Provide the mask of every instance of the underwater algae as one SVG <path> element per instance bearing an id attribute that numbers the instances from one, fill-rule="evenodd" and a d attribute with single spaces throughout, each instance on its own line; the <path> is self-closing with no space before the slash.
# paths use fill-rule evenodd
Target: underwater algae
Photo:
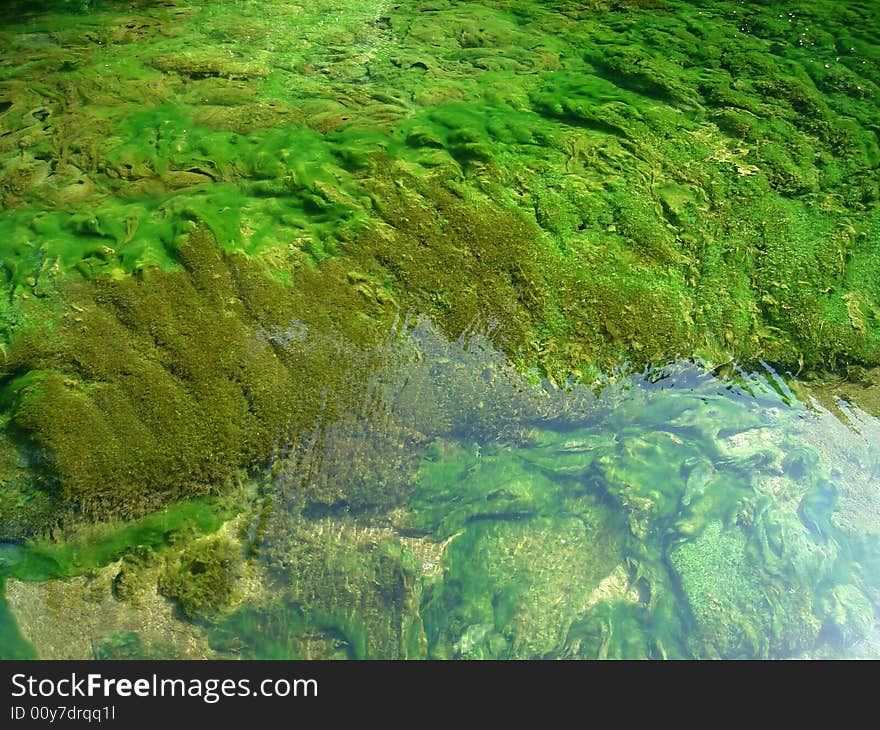
<path id="1" fill-rule="evenodd" d="M 0 220 L 2 387 L 0 394 L 0 568 L 6 584 L 0 655 L 55 657 L 632 658 L 876 655 L 878 501 L 875 372 L 880 362 L 877 9 L 872 3 L 524 2 L 77 2 L 12 3 L 0 27 Z M 65 647 L 65 621 L 80 621 L 94 635 Z"/>
<path id="2" fill-rule="evenodd" d="M 341 420 L 323 422 L 277 453 L 258 484 L 242 484 L 238 501 L 218 503 L 223 528 L 155 530 L 152 545 L 113 526 L 91 528 L 112 537 L 106 548 L 95 535 L 80 537 L 80 544 L 98 546 L 74 560 L 64 558 L 64 540 L 19 547 L 8 557 L 7 600 L 23 632 L 42 656 L 75 657 L 77 647 L 54 644 L 42 622 L 78 621 L 92 630 L 88 655 L 274 658 L 617 658 L 874 656 L 880 526 L 876 518 L 877 419 L 850 405 L 850 427 L 816 402 L 803 405 L 773 371 L 721 378 L 690 362 L 617 378 L 596 395 L 582 386 L 576 411 L 559 391 L 533 386 L 478 333 L 452 343 L 425 318 L 400 324 L 378 350 L 362 406 Z M 424 434 L 419 440 L 376 439 L 389 425 Z M 350 476 L 334 492 L 321 477 L 346 473 Z M 112 633 L 95 621 L 95 610 L 114 616 Z M 144 518 L 158 527 L 168 524 L 167 510 Z"/>

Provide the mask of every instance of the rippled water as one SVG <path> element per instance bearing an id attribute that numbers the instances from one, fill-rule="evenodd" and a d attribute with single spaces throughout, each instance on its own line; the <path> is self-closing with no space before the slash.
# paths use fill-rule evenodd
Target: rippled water
<path id="1" fill-rule="evenodd" d="M 183 504 L 134 525 L 94 534 L 79 547 L 4 546 L 8 606 L 41 656 L 76 654 L 64 631 L 74 622 L 91 628 L 90 649 L 96 656 L 180 655 L 180 633 L 192 632 L 206 656 L 510 658 L 875 656 L 875 606 L 880 594 L 879 420 L 841 401 L 842 419 L 815 402 L 803 404 L 773 369 L 721 377 L 690 361 L 612 378 L 595 394 L 582 385 L 560 390 L 520 376 L 482 333 L 472 332 L 451 343 L 424 317 L 396 325 L 364 385 L 360 407 L 288 443 L 280 443 L 273 467 L 247 494 L 247 510 L 211 537 L 225 514 L 208 503 Z M 178 619 L 169 616 L 137 582 L 195 520 L 206 535 L 184 551 L 178 574 L 159 576 L 159 587 L 178 601 Z M 285 347 L 308 347 L 310 333 L 295 321 L 285 335 Z M 3 632 L 6 653 L 27 651 L 6 617 Z M 144 619 L 157 621 L 152 632 L 134 629 Z M 130 607 L 117 601 L 128 583 Z"/>

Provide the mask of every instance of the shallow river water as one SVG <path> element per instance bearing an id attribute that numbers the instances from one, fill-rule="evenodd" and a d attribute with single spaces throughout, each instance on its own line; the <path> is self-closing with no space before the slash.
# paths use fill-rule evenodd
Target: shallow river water
<path id="1" fill-rule="evenodd" d="M 880 658 L 880 143 L 880 15 L 872 2 L 691 2 L 664 0 L 435 2 L 227 0 L 5 2 L 0 37 L 0 658 Z"/>

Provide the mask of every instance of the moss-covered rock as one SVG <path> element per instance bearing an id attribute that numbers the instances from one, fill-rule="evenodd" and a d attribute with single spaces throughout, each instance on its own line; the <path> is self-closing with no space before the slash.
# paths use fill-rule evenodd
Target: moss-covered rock
<path id="1" fill-rule="evenodd" d="M 737 529 L 723 530 L 719 522 L 709 524 L 696 539 L 681 544 L 670 552 L 670 560 L 681 582 L 682 589 L 696 622 L 698 634 L 693 640 L 694 649 L 703 656 L 707 651 L 720 658 L 787 656 L 805 649 L 815 641 L 820 627 L 816 618 L 811 615 L 811 597 L 805 593 L 786 595 L 762 580 L 762 567 L 747 556 L 746 537 Z"/>
<path id="2" fill-rule="evenodd" d="M 560 656 L 565 650 L 571 628 L 588 605 L 590 595 L 620 559 L 620 546 L 613 534 L 607 532 L 607 523 L 601 509 L 594 508 L 593 513 L 585 512 L 586 520 L 577 518 L 493 519 L 473 523 L 452 540 L 446 559 L 449 571 L 444 581 L 430 593 L 424 610 L 430 653 L 433 658 L 482 659 L 524 658 L 536 659 Z"/>
<path id="3" fill-rule="evenodd" d="M 222 536 L 214 536 L 192 542 L 177 556 L 171 560 L 159 578 L 158 587 L 163 594 L 174 600 L 183 614 L 191 620 L 212 618 L 232 601 L 237 557 L 234 544 Z"/>

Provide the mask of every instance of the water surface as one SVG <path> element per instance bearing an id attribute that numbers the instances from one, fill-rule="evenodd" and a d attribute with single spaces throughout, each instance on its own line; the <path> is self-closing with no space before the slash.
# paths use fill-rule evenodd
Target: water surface
<path id="1" fill-rule="evenodd" d="M 452 2 L 172 0 L 164 3 L 48 0 L 7 3 L 0 38 L 0 656 L 57 658 L 172 657 L 439 658 L 759 658 L 877 656 L 880 309 L 880 20 L 877 3 L 642 0 Z"/>

